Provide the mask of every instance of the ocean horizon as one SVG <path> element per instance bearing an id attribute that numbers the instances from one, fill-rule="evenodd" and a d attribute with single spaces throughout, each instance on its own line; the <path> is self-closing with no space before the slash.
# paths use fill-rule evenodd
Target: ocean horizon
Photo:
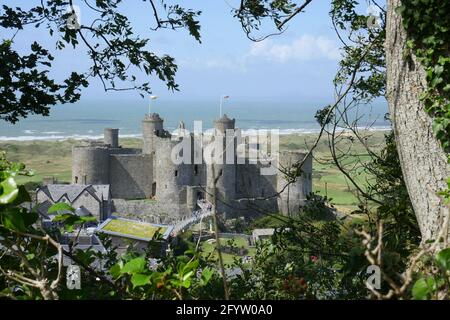
<path id="1" fill-rule="evenodd" d="M 143 100 L 126 100 L 102 101 L 90 100 L 65 105 L 53 106 L 48 117 L 33 115 L 13 125 L 2 121 L 0 125 L 0 141 L 31 141 L 35 140 L 96 139 L 102 138 L 104 128 L 119 128 L 120 138 L 142 138 L 141 122 L 148 110 L 148 104 Z M 319 132 L 320 128 L 314 117 L 317 110 L 327 103 L 312 101 L 272 101 L 230 100 L 223 103 L 223 113 L 236 120 L 236 127 L 242 129 L 243 135 L 255 130 L 263 130 L 278 129 L 280 134 L 303 134 Z M 164 128 L 172 133 L 177 128 L 182 120 L 188 130 L 193 130 L 194 121 L 202 121 L 203 131 L 211 130 L 213 124 L 213 120 L 219 117 L 219 102 L 211 100 L 188 101 L 168 100 L 155 100 L 152 106 L 151 112 L 159 113 L 164 120 Z M 359 129 L 382 130 L 390 130 L 390 124 L 383 118 L 388 109 L 385 103 L 378 103 L 373 105 L 362 107 L 358 116 L 362 116 L 358 124 Z"/>

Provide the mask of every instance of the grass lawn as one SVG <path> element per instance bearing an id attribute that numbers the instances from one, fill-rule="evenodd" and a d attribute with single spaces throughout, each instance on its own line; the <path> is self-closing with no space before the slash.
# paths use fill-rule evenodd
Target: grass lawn
<path id="1" fill-rule="evenodd" d="M 202 254 L 205 258 L 211 255 L 211 259 L 218 260 L 218 253 L 217 255 L 215 240 L 214 242 L 210 242 L 204 241 L 201 246 L 202 250 Z M 233 237 L 234 242 L 234 246 L 240 248 L 245 248 L 249 251 L 247 255 L 251 257 L 255 255 L 256 249 L 248 246 L 248 243 L 246 239 L 242 237 Z M 225 265 L 231 265 L 234 261 L 235 258 L 241 258 L 244 256 L 235 255 L 226 253 L 222 253 L 223 260 Z M 230 245 L 230 238 L 219 238 L 221 246 Z"/>
<path id="2" fill-rule="evenodd" d="M 126 235 L 128 235 L 143 238 L 153 238 L 156 232 L 164 234 L 167 228 L 155 226 L 145 223 L 135 222 L 119 219 L 113 219 L 103 227 L 102 230 L 120 233 Z"/>

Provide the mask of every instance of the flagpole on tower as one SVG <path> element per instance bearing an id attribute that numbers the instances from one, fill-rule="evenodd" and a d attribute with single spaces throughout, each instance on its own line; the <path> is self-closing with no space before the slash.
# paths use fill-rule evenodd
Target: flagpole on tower
<path id="1" fill-rule="evenodd" d="M 230 98 L 229 97 L 228 95 L 222 95 L 220 99 L 220 119 L 222 116 L 223 100 L 226 99 Z"/>
<path id="2" fill-rule="evenodd" d="M 148 115 L 152 114 L 151 113 L 151 110 L 152 100 L 156 100 L 158 97 L 155 95 L 151 95 L 150 98 L 149 104 Z"/>

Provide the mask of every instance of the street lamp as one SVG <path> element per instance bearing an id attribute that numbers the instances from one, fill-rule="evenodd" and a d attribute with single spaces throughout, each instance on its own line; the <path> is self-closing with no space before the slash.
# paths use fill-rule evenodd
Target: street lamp
<path id="1" fill-rule="evenodd" d="M 150 115 L 151 114 L 151 110 L 152 100 L 155 100 L 159 97 L 155 95 L 151 95 L 150 97 L 149 106 L 149 110 L 148 114 Z"/>
<path id="2" fill-rule="evenodd" d="M 230 97 L 227 95 L 222 95 L 220 99 L 220 119 L 222 116 L 222 111 L 223 101 L 224 99 L 228 99 Z"/>

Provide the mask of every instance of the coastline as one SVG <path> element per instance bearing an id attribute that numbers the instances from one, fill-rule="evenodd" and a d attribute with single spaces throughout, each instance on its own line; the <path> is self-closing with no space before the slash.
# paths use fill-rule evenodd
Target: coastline
<path id="1" fill-rule="evenodd" d="M 26 135 L 14 136 L 0 136 L 0 143 L 5 142 L 19 142 L 42 141 L 59 141 L 74 140 L 78 141 L 85 140 L 98 140 L 103 139 L 103 134 L 74 134 L 66 135 L 62 132 L 41 132 L 41 135 L 34 135 L 38 133 L 31 130 L 25 130 Z M 294 135 L 299 136 L 307 135 L 319 133 L 320 129 L 288 129 L 266 128 L 256 129 L 258 128 L 252 128 L 250 129 L 242 129 L 242 135 L 246 136 L 257 131 L 261 131 L 278 130 L 280 136 Z M 375 126 L 373 127 L 358 127 L 358 130 L 363 131 L 383 132 L 391 130 L 391 126 Z M 119 139 L 142 139 L 142 133 L 137 133 L 135 134 L 119 134 Z M 207 135 L 210 129 L 204 130 Z"/>

